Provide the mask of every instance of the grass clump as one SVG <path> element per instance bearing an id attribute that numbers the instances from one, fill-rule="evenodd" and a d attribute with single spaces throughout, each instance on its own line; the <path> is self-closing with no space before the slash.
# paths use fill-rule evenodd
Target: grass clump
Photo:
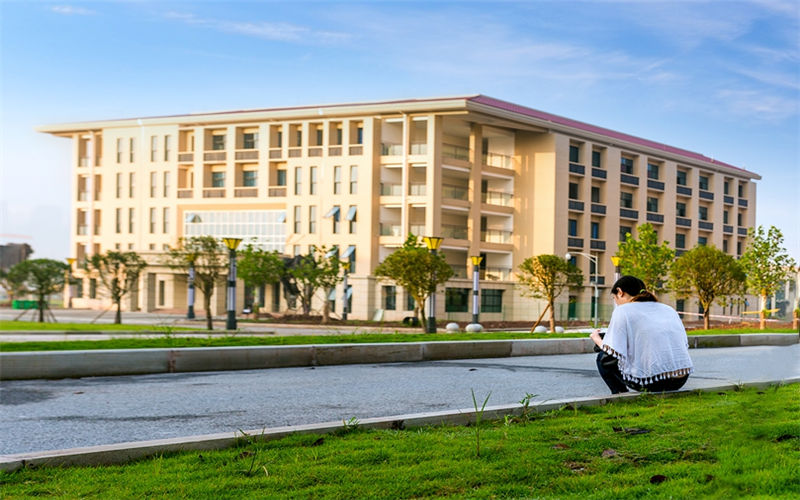
<path id="1" fill-rule="evenodd" d="M 563 410 L 485 423 L 481 430 L 481 454 L 476 457 L 474 429 L 444 426 L 406 430 L 367 430 L 359 427 L 336 435 L 296 435 L 270 442 L 242 441 L 242 446 L 228 450 L 165 455 L 122 466 L 47 468 L 0 474 L 4 499 L 46 496 L 104 498 L 160 497 L 225 498 L 581 498 L 736 498 L 746 496 L 796 499 L 800 493 L 800 398 L 798 385 L 716 393 L 686 393 L 669 397 L 646 395 L 635 400 L 624 400 L 602 407 Z"/>

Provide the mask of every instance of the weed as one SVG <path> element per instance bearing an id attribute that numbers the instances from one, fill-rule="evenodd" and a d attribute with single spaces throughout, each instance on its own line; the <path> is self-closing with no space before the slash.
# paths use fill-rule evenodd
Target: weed
<path id="1" fill-rule="evenodd" d="M 491 395 L 491 392 L 487 395 L 480 409 L 478 409 L 477 401 L 475 396 L 474 389 L 471 389 L 472 398 L 476 414 L 475 430 L 476 444 L 476 457 L 480 457 L 480 440 L 481 424 L 484 411 L 487 403 Z"/>

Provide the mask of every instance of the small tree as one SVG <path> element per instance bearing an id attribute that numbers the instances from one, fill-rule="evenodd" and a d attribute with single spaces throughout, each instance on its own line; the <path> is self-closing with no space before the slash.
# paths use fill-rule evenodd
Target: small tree
<path id="1" fill-rule="evenodd" d="M 249 244 L 245 249 L 238 254 L 237 271 L 238 276 L 243 280 L 246 285 L 259 288 L 279 282 L 285 271 L 285 267 L 283 259 L 276 251 L 268 251 L 256 248 Z"/>
<path id="2" fill-rule="evenodd" d="M 215 287 L 222 279 L 222 274 L 226 267 L 227 262 L 226 255 L 219 243 L 213 236 L 195 236 L 181 239 L 180 246 L 176 248 L 170 249 L 167 259 L 167 265 L 172 268 L 188 274 L 191 262 L 193 262 L 195 273 L 194 285 L 203 293 L 203 301 L 206 314 L 207 330 L 213 330 L 213 325 L 211 311 L 211 300 Z"/>
<path id="3" fill-rule="evenodd" d="M 624 242 L 619 243 L 616 257 L 620 257 L 620 270 L 622 274 L 636 276 L 644 282 L 648 290 L 659 292 L 665 291 L 664 284 L 671 265 L 675 257 L 675 252 L 666 241 L 658 245 L 658 235 L 651 224 L 646 223 L 637 227 L 638 239 L 633 238 L 629 232 Z"/>
<path id="4" fill-rule="evenodd" d="M 417 236 L 410 233 L 402 247 L 392 253 L 377 266 L 374 273 L 379 279 L 391 281 L 402 288 L 415 299 L 414 316 L 420 319 L 423 331 L 427 331 L 426 319 L 422 313 L 421 307 L 436 290 L 439 285 L 443 284 L 453 276 L 454 272 L 451 266 L 447 263 L 444 255 L 440 253 L 434 255 L 420 242 Z"/>
<path id="5" fill-rule="evenodd" d="M 13 283 L 24 284 L 24 291 L 31 293 L 37 297 L 37 306 L 39 313 L 39 322 L 44 322 L 44 312 L 47 306 L 46 297 L 63 289 L 66 280 L 67 264 L 51 259 L 34 259 L 20 262 L 11 268 L 8 274 Z"/>
<path id="6" fill-rule="evenodd" d="M 697 246 L 679 257 L 672 266 L 670 284 L 675 294 L 681 297 L 697 296 L 703 310 L 704 329 L 710 329 L 710 309 L 715 301 L 724 306 L 729 296 L 738 294 L 743 291 L 745 277 L 742 267 L 736 259 L 724 252 L 712 246 Z"/>
<path id="7" fill-rule="evenodd" d="M 773 294 L 795 264 L 792 258 L 788 255 L 783 247 L 783 236 L 780 230 L 772 225 L 767 231 L 761 225 L 756 228 L 748 228 L 747 249 L 740 259 L 747 276 L 746 284 L 748 289 L 751 293 L 760 297 L 760 329 L 765 329 L 766 323 L 766 305 L 767 297 Z"/>
<path id="8" fill-rule="evenodd" d="M 104 287 L 109 293 L 112 302 L 116 305 L 115 324 L 121 324 L 121 303 L 122 297 L 134 289 L 138 283 L 142 271 L 147 265 L 143 258 L 134 252 L 127 252 L 109 251 L 105 254 L 94 254 L 84 262 L 84 268 L 91 273 L 96 273 Z"/>
<path id="9" fill-rule="evenodd" d="M 327 292 L 343 279 L 339 275 L 341 267 L 341 261 L 332 255 L 328 256 L 329 249 L 324 246 L 314 248 L 313 253 L 302 256 L 295 267 L 288 269 L 289 273 L 294 277 L 298 287 L 303 314 L 310 315 L 313 296 L 321 288 Z M 329 303 L 326 295 L 323 302 L 322 324 L 327 323 L 329 312 Z"/>
<path id="10" fill-rule="evenodd" d="M 551 332 L 555 332 L 555 325 L 554 302 L 564 289 L 570 287 L 580 287 L 583 282 L 583 274 L 578 267 L 561 257 L 555 255 L 545 254 L 526 258 L 518 267 L 519 271 L 517 278 L 528 289 L 522 292 L 525 295 L 547 300 L 547 305 L 534 326 L 538 324 L 545 312 L 549 309 L 550 313 L 549 320 Z"/>

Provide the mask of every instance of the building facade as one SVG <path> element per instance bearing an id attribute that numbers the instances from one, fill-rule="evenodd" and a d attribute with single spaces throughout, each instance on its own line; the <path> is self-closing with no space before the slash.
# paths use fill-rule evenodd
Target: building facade
<path id="1" fill-rule="evenodd" d="M 608 291 L 615 272 L 610 259 L 624 235 L 647 221 L 655 226 L 659 237 L 681 252 L 700 244 L 711 244 L 734 256 L 742 255 L 748 226 L 754 226 L 757 174 L 689 151 L 594 126 L 481 95 L 460 97 L 284 108 L 75 123 L 40 127 L 39 131 L 72 139 L 73 201 L 71 256 L 77 259 L 108 250 L 135 250 L 151 263 L 127 307 L 145 310 L 186 308 L 187 280 L 163 265 L 164 250 L 188 236 L 238 237 L 252 244 L 289 255 L 306 254 L 311 246 L 336 246 L 341 259 L 350 261 L 350 318 L 400 319 L 410 314 L 414 304 L 403 291 L 371 275 L 377 264 L 403 243 L 407 234 L 444 237 L 441 250 L 456 274 L 439 293 L 437 317 L 458 320 L 470 319 L 472 256 L 481 255 L 481 318 L 485 320 L 533 320 L 544 306 L 524 296 L 513 274 L 524 258 L 540 254 L 571 255 L 586 277 L 585 289 L 560 298 L 559 318 L 588 319 L 595 281 L 600 288 L 601 313 L 611 308 Z M 103 300 L 88 277 L 73 298 L 76 307 L 99 307 Z M 277 287 L 264 293 L 266 311 L 285 312 L 288 302 Z M 344 290 L 328 295 L 337 314 L 342 310 Z M 213 301 L 214 312 L 224 312 L 225 292 L 220 288 Z"/>

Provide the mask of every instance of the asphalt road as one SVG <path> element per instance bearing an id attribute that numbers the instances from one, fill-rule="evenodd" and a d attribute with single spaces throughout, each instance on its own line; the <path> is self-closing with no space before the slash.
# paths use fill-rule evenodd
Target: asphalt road
<path id="1" fill-rule="evenodd" d="M 103 377 L 57 380 L 5 381 L 0 388 L 0 454 L 8 454 L 282 426 L 433 411 L 472 407 L 471 388 L 481 401 L 491 392 L 489 405 L 518 403 L 527 393 L 535 394 L 533 402 L 608 394 L 608 390 L 596 373 L 593 354 L 569 355 L 408 363 L 287 368 L 265 370 Z M 696 370 L 685 387 L 691 389 L 733 382 L 772 380 L 800 377 L 800 344 L 789 346 L 766 346 L 691 350 Z"/>

